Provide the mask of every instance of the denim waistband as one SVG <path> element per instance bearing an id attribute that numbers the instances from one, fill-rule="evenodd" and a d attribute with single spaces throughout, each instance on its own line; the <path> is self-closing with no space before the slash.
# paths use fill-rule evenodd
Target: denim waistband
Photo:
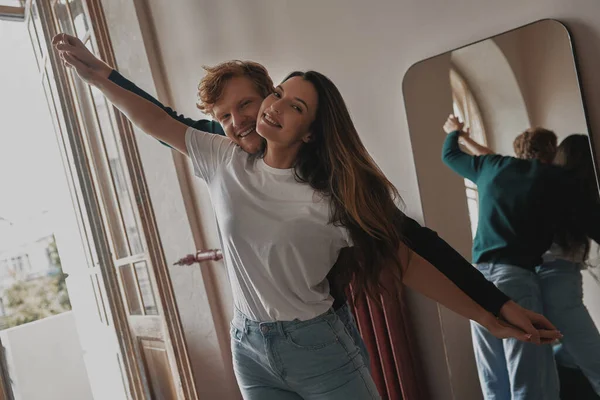
<path id="1" fill-rule="evenodd" d="M 282 333 L 290 332 L 316 323 L 329 320 L 337 314 L 331 308 L 324 313 L 312 319 L 301 321 L 302 320 L 285 321 L 261 322 L 252 320 L 242 313 L 239 309 L 235 308 L 232 323 L 237 329 L 247 332 L 252 330 L 256 331 L 260 331 L 264 333 L 268 331 L 274 331 Z"/>

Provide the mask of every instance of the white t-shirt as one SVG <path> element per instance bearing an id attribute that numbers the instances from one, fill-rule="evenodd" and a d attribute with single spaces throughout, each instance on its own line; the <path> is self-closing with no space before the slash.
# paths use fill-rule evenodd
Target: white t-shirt
<path id="1" fill-rule="evenodd" d="M 567 254 L 557 243 L 553 243 L 550 248 L 543 256 L 543 262 L 549 262 L 554 261 L 558 259 L 566 260 L 575 263 L 584 263 L 585 251 L 585 247 L 582 246 L 578 251 L 573 254 Z"/>
<path id="2" fill-rule="evenodd" d="M 251 157 L 227 138 L 188 128 L 186 135 L 186 146 L 194 167 L 194 174 L 207 182 L 221 237 L 224 260 L 227 266 L 236 307 L 251 319 L 263 322 L 271 321 L 308 320 L 326 312 L 333 303 L 326 277 L 337 258 L 340 250 L 351 245 L 346 229 L 329 223 L 330 211 L 329 200 L 313 190 L 308 184 L 298 182 L 295 178 L 293 169 L 276 169 L 269 166 L 259 157 Z"/>

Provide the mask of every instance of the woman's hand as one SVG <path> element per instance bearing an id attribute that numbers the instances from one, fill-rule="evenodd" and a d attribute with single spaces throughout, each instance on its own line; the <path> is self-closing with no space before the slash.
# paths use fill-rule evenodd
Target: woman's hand
<path id="1" fill-rule="evenodd" d="M 492 314 L 478 322 L 486 328 L 495 336 L 502 339 L 507 338 L 515 338 L 522 341 L 538 344 L 547 344 L 552 343 L 558 339 L 562 338 L 562 334 L 543 316 L 522 307 L 513 301 L 509 301 L 501 308 L 500 312 L 501 318 L 495 318 Z"/>
<path id="2" fill-rule="evenodd" d="M 144 132 L 165 143 L 183 154 L 188 155 L 185 137 L 188 126 L 173 118 L 158 106 L 118 85 L 111 81 L 108 77 L 112 68 L 93 55 L 78 38 L 64 34 L 58 34 L 53 39 L 53 45 L 66 66 L 75 70 L 81 79 L 99 89 L 109 101 L 123 113 L 130 121 Z"/>
<path id="3" fill-rule="evenodd" d="M 110 66 L 98 58 L 85 46 L 81 40 L 76 37 L 63 33 L 56 35 L 52 41 L 53 46 L 59 54 L 65 66 L 75 69 L 80 78 L 91 85 L 108 78 L 113 69 Z"/>

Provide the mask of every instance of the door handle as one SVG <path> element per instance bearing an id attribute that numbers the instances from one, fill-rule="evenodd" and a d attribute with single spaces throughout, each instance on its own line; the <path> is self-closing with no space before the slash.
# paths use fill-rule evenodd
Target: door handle
<path id="1" fill-rule="evenodd" d="M 177 261 L 174 265 L 179 266 L 187 266 L 192 265 L 196 263 L 201 263 L 207 261 L 220 261 L 223 257 L 222 251 L 219 249 L 212 249 L 210 250 L 199 250 L 194 254 L 190 254 L 184 257 Z"/>

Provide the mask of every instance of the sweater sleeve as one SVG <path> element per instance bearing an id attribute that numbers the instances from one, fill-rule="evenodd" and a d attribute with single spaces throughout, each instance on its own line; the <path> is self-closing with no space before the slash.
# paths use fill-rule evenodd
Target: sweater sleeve
<path id="1" fill-rule="evenodd" d="M 158 106 L 173 118 L 182 123 L 197 130 L 220 135 L 225 136 L 224 132 L 220 124 L 216 121 L 205 119 L 199 120 L 195 120 L 191 118 L 187 118 L 183 114 L 179 114 L 171 108 L 165 106 L 155 98 L 145 91 L 123 76 L 118 71 L 114 70 L 109 74 L 109 80 L 129 91 L 149 101 Z M 164 146 L 171 147 L 166 143 L 160 141 Z"/>
<path id="2" fill-rule="evenodd" d="M 430 263 L 477 303 L 486 310 L 498 317 L 501 308 L 510 299 L 492 283 L 485 279 L 483 275 L 466 260 L 434 231 L 422 226 L 417 222 L 405 215 L 401 220 L 405 244 L 412 250 Z"/>
<path id="3" fill-rule="evenodd" d="M 459 145 L 460 131 L 454 131 L 447 135 L 442 151 L 442 160 L 448 167 L 461 176 L 475 182 L 484 164 L 485 159 L 489 156 L 473 156 L 462 151 Z"/>

